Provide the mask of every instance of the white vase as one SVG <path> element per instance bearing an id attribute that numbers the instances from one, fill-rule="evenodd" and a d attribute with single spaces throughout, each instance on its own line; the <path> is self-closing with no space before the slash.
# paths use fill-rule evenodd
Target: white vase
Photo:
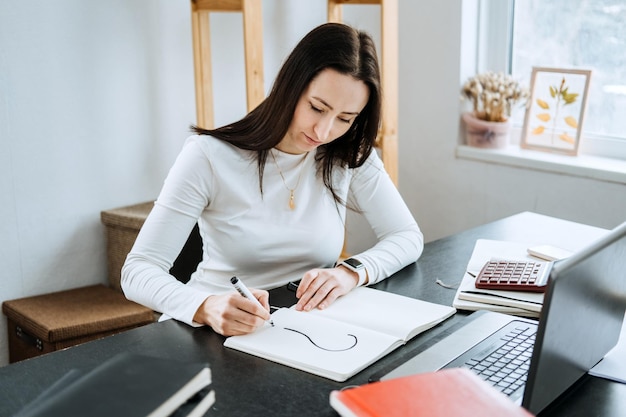
<path id="1" fill-rule="evenodd" d="M 507 146 L 509 142 L 511 124 L 508 120 L 505 122 L 490 122 L 476 118 L 472 113 L 467 112 L 462 114 L 462 118 L 465 123 L 466 141 L 467 145 L 482 148 L 502 148 Z"/>

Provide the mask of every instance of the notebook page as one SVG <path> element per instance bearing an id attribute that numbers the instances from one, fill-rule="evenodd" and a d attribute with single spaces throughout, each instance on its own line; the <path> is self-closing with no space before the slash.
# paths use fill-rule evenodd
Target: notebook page
<path id="1" fill-rule="evenodd" d="M 430 328 L 454 314 L 456 310 L 452 307 L 433 303 L 366 287 L 359 287 L 344 296 L 339 298 L 329 307 L 323 310 L 315 309 L 309 313 L 369 328 L 387 333 L 405 341 L 418 334 Z"/>
<path id="2" fill-rule="evenodd" d="M 226 339 L 224 346 L 229 347 L 315 374 L 339 381 L 343 381 L 402 344 L 397 338 L 365 328 L 290 309 L 282 308 L 272 314 L 275 327 L 267 324 L 262 328 L 252 333 L 240 336 L 233 336 Z"/>

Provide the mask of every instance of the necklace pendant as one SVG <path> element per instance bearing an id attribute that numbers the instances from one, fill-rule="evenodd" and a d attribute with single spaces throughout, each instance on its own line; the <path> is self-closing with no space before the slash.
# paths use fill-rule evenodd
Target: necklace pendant
<path id="1" fill-rule="evenodd" d="M 289 207 L 292 210 L 296 209 L 295 208 L 295 199 L 294 190 L 290 190 Z"/>
<path id="2" fill-rule="evenodd" d="M 288 206 L 292 211 L 296 209 L 295 200 L 295 191 L 299 185 L 302 172 L 304 164 L 303 163 L 308 153 L 309 152 L 305 153 L 298 165 L 300 165 L 300 170 L 295 187 L 291 188 L 288 186 L 284 176 L 277 161 L 271 148 L 269 152 L 272 158 L 280 176 L 285 187 L 290 193 Z"/>

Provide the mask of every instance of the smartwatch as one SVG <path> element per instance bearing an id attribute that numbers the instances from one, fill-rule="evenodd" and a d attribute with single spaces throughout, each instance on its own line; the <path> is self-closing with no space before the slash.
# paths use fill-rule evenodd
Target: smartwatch
<path id="1" fill-rule="evenodd" d="M 367 277 L 367 273 L 364 265 L 358 260 L 354 258 L 349 258 L 340 262 L 339 265 L 343 266 L 348 269 L 357 273 L 358 275 L 358 280 L 357 287 L 364 284 Z"/>

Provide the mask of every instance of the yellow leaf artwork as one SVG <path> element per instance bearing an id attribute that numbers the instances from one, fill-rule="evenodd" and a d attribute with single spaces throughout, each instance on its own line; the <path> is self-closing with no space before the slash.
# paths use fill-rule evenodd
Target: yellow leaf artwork
<path id="1" fill-rule="evenodd" d="M 552 130 L 551 141 L 554 145 L 554 140 L 558 130 L 557 123 L 559 120 L 559 114 L 563 109 L 563 107 L 575 103 L 580 94 L 569 92 L 565 77 L 562 77 L 560 85 L 556 86 L 553 85 L 549 86 L 549 96 L 545 100 L 538 98 L 534 101 L 542 110 L 552 110 L 549 112 L 544 112 L 536 114 L 537 119 L 544 123 L 552 121 L 551 132 Z M 572 115 L 568 115 L 562 118 L 566 124 L 574 129 L 578 129 L 578 121 Z M 566 132 L 562 132 L 557 138 L 574 145 L 575 139 Z M 547 127 L 541 123 L 532 130 L 532 134 L 539 135 L 546 131 Z M 554 102 L 554 107 L 551 107 L 547 100 Z"/>
<path id="2" fill-rule="evenodd" d="M 564 132 L 558 137 L 562 140 L 568 143 L 573 144 L 575 143 L 575 139 L 566 133 Z"/>
<path id="3" fill-rule="evenodd" d="M 571 116 L 568 116 L 564 118 L 564 119 L 567 124 L 573 128 L 577 129 L 578 128 L 578 124 L 575 118 Z"/>
<path id="4" fill-rule="evenodd" d="M 531 78 L 531 94 L 527 103 L 520 143 L 522 149 L 534 149 L 570 155 L 578 155 L 582 130 L 591 70 L 541 67 L 533 67 Z"/>

